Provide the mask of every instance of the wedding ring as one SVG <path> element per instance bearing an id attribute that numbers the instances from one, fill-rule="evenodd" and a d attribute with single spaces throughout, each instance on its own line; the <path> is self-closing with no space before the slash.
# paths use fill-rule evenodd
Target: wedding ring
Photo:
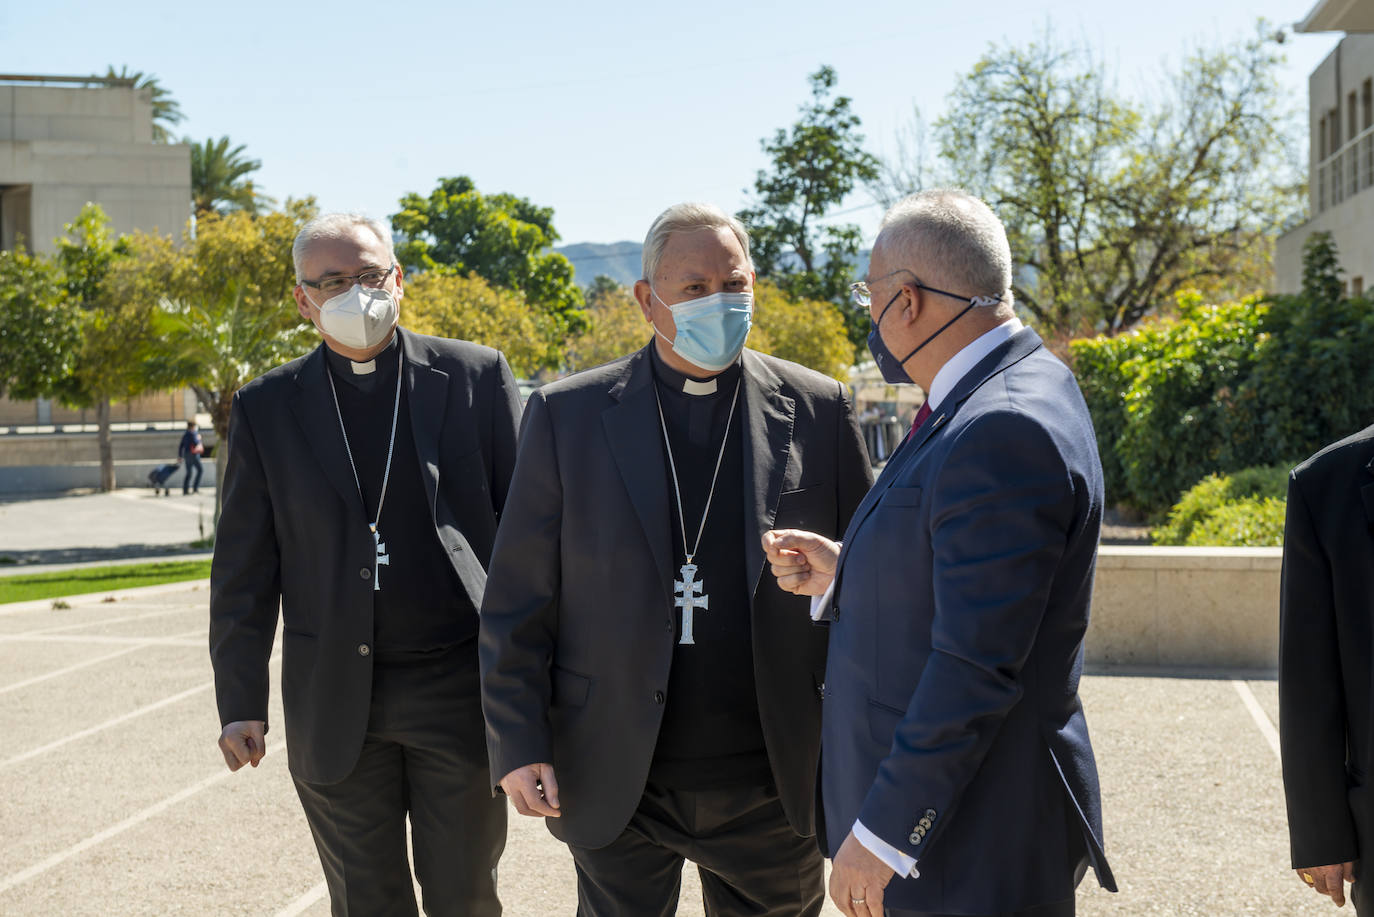
<path id="1" fill-rule="evenodd" d="M 862 898 L 851 898 L 851 905 L 857 905 L 866 903 L 866 899 Z"/>
<path id="2" fill-rule="evenodd" d="M 1314 885 L 1314 879 L 1310 873 L 1302 873 L 1302 878 L 1306 883 L 1310 885 Z"/>

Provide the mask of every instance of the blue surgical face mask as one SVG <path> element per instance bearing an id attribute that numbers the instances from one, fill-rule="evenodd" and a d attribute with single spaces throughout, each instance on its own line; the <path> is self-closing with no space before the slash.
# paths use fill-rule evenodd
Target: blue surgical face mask
<path id="1" fill-rule="evenodd" d="M 651 288 L 652 295 L 671 310 L 677 331 L 675 340 L 670 341 L 673 351 L 692 364 L 710 372 L 719 372 L 733 364 L 742 351 L 752 324 L 753 297 L 751 292 L 718 293 L 670 305 Z M 668 340 L 655 326 L 655 333 Z"/>
<path id="2" fill-rule="evenodd" d="M 913 382 L 903 365 L 923 348 L 947 329 L 952 324 L 977 305 L 995 304 L 998 300 L 990 297 L 974 297 L 965 308 L 927 338 L 903 358 L 899 360 L 891 351 L 881 336 L 880 325 L 887 312 L 903 293 L 899 289 L 882 311 L 876 321 L 871 320 L 871 326 L 867 341 L 868 347 L 885 381 L 889 384 L 900 384 Z M 924 286 L 922 288 L 956 298 L 963 298 Z"/>

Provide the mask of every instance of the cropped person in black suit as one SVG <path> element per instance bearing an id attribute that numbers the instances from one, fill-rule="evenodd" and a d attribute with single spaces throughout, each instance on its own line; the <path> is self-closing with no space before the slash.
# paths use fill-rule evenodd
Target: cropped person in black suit
<path id="1" fill-rule="evenodd" d="M 1374 915 L 1374 894 L 1369 888 L 1364 852 L 1374 845 L 1374 796 L 1369 788 L 1371 758 L 1374 754 L 1374 686 L 1371 682 L 1374 649 L 1374 425 L 1325 448 L 1294 469 L 1289 480 L 1282 578 L 1279 687 L 1281 749 L 1293 867 L 1302 881 L 1342 906 L 1346 881 L 1355 881 L 1350 893 L 1358 915 Z"/>
<path id="2" fill-rule="evenodd" d="M 742 348 L 751 323 L 753 274 L 744 227 L 713 206 L 684 204 L 665 210 L 649 231 L 636 296 L 655 336 L 645 349 L 537 390 L 529 401 L 516 469 L 497 540 L 481 616 L 480 649 L 491 768 L 521 814 L 545 816 L 552 834 L 569 844 L 577 868 L 580 916 L 671 915 L 676 908 L 684 859 L 699 864 L 708 914 L 813 916 L 823 904 L 823 862 L 812 836 L 826 634 L 807 619 L 807 599 L 786 595 L 764 571 L 761 533 L 776 525 L 812 526 L 838 537 L 872 480 L 847 390 L 833 378 Z"/>
<path id="3" fill-rule="evenodd" d="M 222 730 L 220 746 L 230 770 L 262 760 L 268 716 L 268 665 L 281 606 L 283 708 L 290 769 L 320 854 L 335 915 L 414 915 L 416 908 L 406 847 L 406 818 L 410 818 L 417 875 L 429 915 L 497 915 L 496 866 L 505 842 L 505 805 L 492 799 L 479 696 L 476 638 L 485 573 L 513 467 L 520 408 L 515 381 L 500 352 L 473 344 L 412 334 L 397 326 L 403 281 L 386 227 L 352 214 L 320 216 L 303 228 L 294 245 L 297 310 L 322 332 L 323 345 L 247 384 L 234 398 L 224 472 L 224 501 L 212 570 L 210 644 Z"/>

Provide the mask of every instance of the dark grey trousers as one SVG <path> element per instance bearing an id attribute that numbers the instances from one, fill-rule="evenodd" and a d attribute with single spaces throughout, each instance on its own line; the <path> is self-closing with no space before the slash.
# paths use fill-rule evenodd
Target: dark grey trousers
<path id="1" fill-rule="evenodd" d="M 1022 910 L 1002 912 L 998 914 L 984 915 L 984 917 L 1075 917 L 1075 898 L 1064 901 L 1048 904 Z M 884 909 L 886 917 L 956 917 L 956 915 L 939 915 L 926 912 L 892 909 Z"/>
<path id="2" fill-rule="evenodd" d="M 578 877 L 579 917 L 671 917 L 676 913 L 685 859 L 698 865 L 707 917 L 815 917 L 824 903 L 824 863 L 814 838 L 798 836 L 791 827 L 773 788 L 750 788 L 700 791 L 675 791 L 650 785 L 627 829 L 610 845 L 597 849 L 570 846 Z"/>
<path id="3" fill-rule="evenodd" d="M 406 844 L 405 821 L 410 818 L 415 864 L 426 914 L 432 917 L 496 917 L 502 912 L 496 891 L 496 869 L 506 838 L 506 799 L 493 799 L 486 752 L 475 643 L 468 643 L 420 664 L 376 665 L 368 730 L 357 766 L 341 783 L 325 785 L 294 781 L 322 862 L 335 917 L 413 917 L 417 911 Z"/>

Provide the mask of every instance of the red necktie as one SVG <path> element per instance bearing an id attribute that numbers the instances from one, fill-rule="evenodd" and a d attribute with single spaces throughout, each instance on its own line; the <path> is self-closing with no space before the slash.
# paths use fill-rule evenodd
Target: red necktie
<path id="1" fill-rule="evenodd" d="M 929 401 L 925 401 L 915 416 L 910 430 L 907 437 L 908 440 L 914 438 L 915 433 L 924 422 L 933 413 Z"/>

